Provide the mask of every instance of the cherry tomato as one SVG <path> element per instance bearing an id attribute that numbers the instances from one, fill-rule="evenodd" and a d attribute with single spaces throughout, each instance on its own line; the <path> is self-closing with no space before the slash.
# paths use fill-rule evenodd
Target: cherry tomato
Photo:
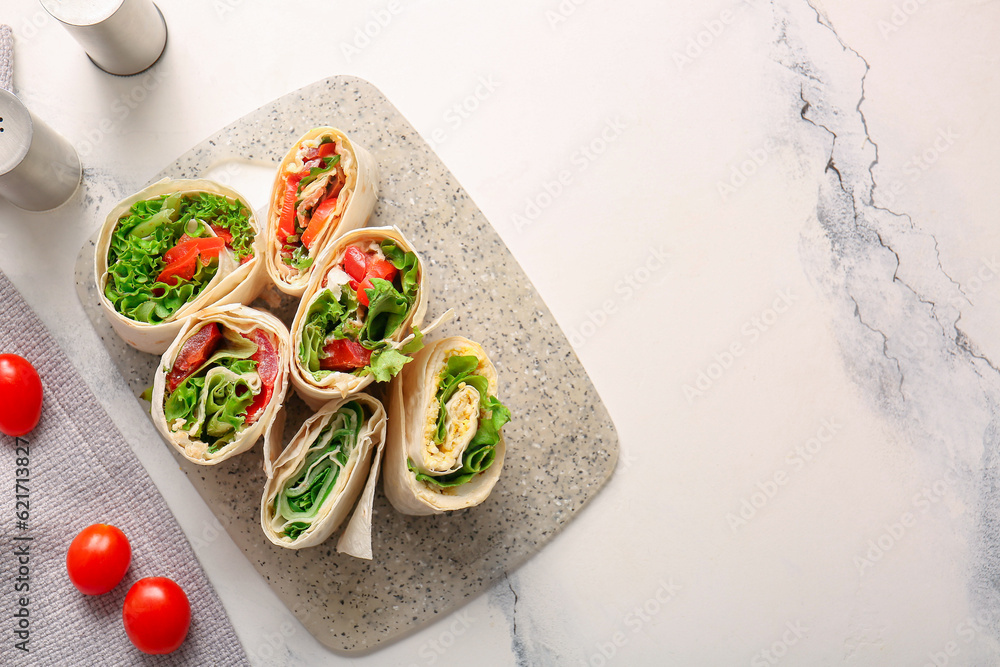
<path id="1" fill-rule="evenodd" d="M 124 576 L 131 562 L 131 547 L 125 534 L 119 528 L 105 524 L 95 524 L 84 529 L 74 538 L 69 547 L 66 559 L 68 575 L 71 581 L 80 592 L 86 595 L 100 595 L 108 592 L 117 586 Z"/>
<path id="2" fill-rule="evenodd" d="M 126 633 L 132 643 L 141 651 L 148 654 L 168 654 L 179 648 L 186 638 L 190 626 L 191 614 L 189 601 L 182 588 L 168 577 L 149 577 L 141 579 L 134 584 L 126 595 L 123 608 L 123 620 Z"/>
<path id="3" fill-rule="evenodd" d="M 23 357 L 13 354 L 0 354 L 0 431 L 12 437 L 22 436 L 30 432 L 37 424 L 41 415 L 43 390 L 41 381 L 33 366 Z"/>

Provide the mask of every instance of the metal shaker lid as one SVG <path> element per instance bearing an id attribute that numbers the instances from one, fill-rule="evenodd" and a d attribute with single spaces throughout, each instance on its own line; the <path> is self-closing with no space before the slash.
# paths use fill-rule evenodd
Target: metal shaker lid
<path id="1" fill-rule="evenodd" d="M 53 17 L 66 24 L 77 26 L 88 26 L 102 22 L 114 14 L 125 0 L 41 0 L 41 4 Z"/>
<path id="2" fill-rule="evenodd" d="M 6 90 L 0 89 L 0 175 L 10 172 L 21 163 L 28 151 L 31 144 L 33 131 L 31 117 L 29 112 L 16 96 Z"/>

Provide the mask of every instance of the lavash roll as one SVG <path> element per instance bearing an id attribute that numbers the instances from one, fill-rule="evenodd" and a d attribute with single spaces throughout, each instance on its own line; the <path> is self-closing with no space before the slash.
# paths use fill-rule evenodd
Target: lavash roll
<path id="1" fill-rule="evenodd" d="M 95 247 L 95 279 L 101 307 L 116 333 L 130 345 L 144 352 L 162 354 L 180 331 L 185 317 L 209 306 L 252 302 L 268 282 L 263 260 L 265 241 L 261 227 L 246 199 L 230 187 L 206 179 L 188 180 L 163 179 L 119 202 L 107 216 Z M 104 292 L 110 278 L 108 261 L 113 234 L 121 218 L 129 214 L 132 205 L 138 202 L 176 193 L 190 195 L 202 192 L 223 196 L 232 201 L 238 201 L 245 206 L 251 227 L 254 231 L 253 257 L 244 263 L 232 262 L 228 256 L 220 259 L 219 268 L 214 277 L 182 307 L 161 323 L 138 322 L 120 313 Z"/>
<path id="2" fill-rule="evenodd" d="M 352 142 L 348 136 L 338 129 L 331 127 L 319 127 L 306 132 L 291 148 L 279 166 L 272 190 L 267 218 L 265 265 L 270 279 L 281 291 L 296 297 L 302 296 L 316 267 L 320 256 L 325 253 L 332 241 L 347 232 L 365 226 L 378 200 L 378 169 L 374 157 L 365 149 Z M 346 181 L 330 220 L 309 250 L 309 255 L 314 261 L 303 272 L 283 263 L 281 255 L 282 242 L 278 238 L 278 228 L 284 203 L 286 185 L 290 174 L 302 172 L 304 162 L 297 158 L 300 148 L 316 143 L 324 136 L 332 136 L 336 143 Z"/>
<path id="3" fill-rule="evenodd" d="M 406 318 L 389 338 L 392 347 L 398 348 L 413 338 L 412 329 L 422 325 L 427 307 L 424 266 L 420 256 L 397 227 L 369 227 L 350 232 L 334 241 L 315 269 L 309 284 L 303 295 L 291 327 L 291 341 L 293 352 L 291 367 L 291 380 L 296 391 L 311 408 L 316 409 L 324 403 L 335 398 L 342 398 L 361 391 L 375 380 L 372 374 L 360 376 L 345 372 L 333 372 L 319 380 L 303 364 L 300 354 L 306 318 L 312 304 L 327 289 L 326 278 L 340 269 L 348 246 L 392 240 L 403 250 L 416 254 L 419 272 L 416 298 Z"/>
<path id="4" fill-rule="evenodd" d="M 281 429 L 276 426 L 268 435 L 265 451 L 265 468 L 268 477 L 261 501 L 261 526 L 268 539 L 274 544 L 283 548 L 298 549 L 315 546 L 324 542 L 338 529 L 357 500 L 357 507 L 337 545 L 337 550 L 359 558 L 372 559 L 371 536 L 372 507 L 385 439 L 386 413 L 381 402 L 365 392 L 329 402 L 304 422 L 283 451 L 280 444 Z M 313 472 L 330 460 L 339 470 L 336 481 L 314 511 L 315 501 L 308 504 L 314 517 L 284 516 L 282 512 L 282 497 L 298 484 L 309 484 L 319 475 Z M 342 451 L 344 440 L 335 440 L 335 433 L 353 430 L 352 419 L 355 412 L 349 408 L 354 404 L 362 406 L 364 416 L 358 425 L 358 433 L 343 464 L 334 458 L 334 452 Z M 331 473 L 327 470 L 322 482 L 327 483 Z M 292 535 L 289 526 L 297 525 L 296 534 Z"/>
<path id="5" fill-rule="evenodd" d="M 173 448 L 188 460 L 199 465 L 214 465 L 250 449 L 271 425 L 284 401 L 288 385 L 288 370 L 291 353 L 287 330 L 283 323 L 270 313 L 237 304 L 204 309 L 184 321 L 181 331 L 162 357 L 154 378 L 151 401 L 151 412 L 154 425 Z M 169 396 L 167 379 L 185 343 L 204 327 L 215 323 L 225 338 L 227 330 L 235 344 L 225 339 L 223 345 L 242 344 L 242 334 L 252 335 L 256 329 L 265 332 L 276 353 L 276 371 L 272 386 L 272 393 L 263 410 L 255 421 L 236 430 L 233 440 L 213 452 L 209 443 L 201 440 L 192 427 L 187 427 L 176 418 L 171 424 L 165 414 L 165 402 Z M 261 370 L 262 364 L 258 363 L 257 370 Z M 194 372 L 192 376 L 198 376 L 201 372 Z M 254 397 L 260 392 L 252 390 Z"/>
<path id="6" fill-rule="evenodd" d="M 451 356 L 474 356 L 479 361 L 475 373 L 486 378 L 489 395 L 495 397 L 498 389 L 496 370 L 483 348 L 472 340 L 455 336 L 431 343 L 415 354 L 412 361 L 393 380 L 390 386 L 388 430 L 384 465 L 383 483 L 386 496 L 397 510 L 408 515 L 427 515 L 471 507 L 480 504 L 489 496 L 501 473 L 505 451 L 505 443 L 501 431 L 495 447 L 495 457 L 489 467 L 459 486 L 445 488 L 417 479 L 417 472 L 437 475 L 447 471 L 454 471 L 454 466 L 442 460 L 440 447 L 431 441 L 431 436 L 439 411 L 437 396 L 442 373 Z M 477 427 L 487 416 L 476 410 Z M 449 453 L 461 461 L 464 449 Z"/>

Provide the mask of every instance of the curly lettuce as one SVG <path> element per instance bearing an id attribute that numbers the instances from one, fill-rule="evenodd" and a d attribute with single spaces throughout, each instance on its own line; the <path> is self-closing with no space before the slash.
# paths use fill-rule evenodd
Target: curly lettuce
<path id="1" fill-rule="evenodd" d="M 334 371 L 322 370 L 320 366 L 324 346 L 332 339 L 348 339 L 372 351 L 369 365 L 353 372 L 358 375 L 373 374 L 377 382 L 386 382 L 396 375 L 410 359 L 409 355 L 422 347 L 422 335 L 417 327 L 413 327 L 414 340 L 399 350 L 392 348 L 389 340 L 406 319 L 416 301 L 419 282 L 419 267 L 415 253 L 403 251 L 392 239 L 380 242 L 380 248 L 387 259 L 399 272 L 393 282 L 377 278 L 369 280 L 374 287 L 365 290 L 369 300 L 369 306 L 363 312 L 354 289 L 346 284 L 341 286 L 341 296 L 337 300 L 330 289 L 325 290 L 311 303 L 306 315 L 298 355 L 300 363 L 319 381 Z"/>
<path id="2" fill-rule="evenodd" d="M 448 358 L 445 368 L 441 371 L 436 399 L 440 406 L 433 438 L 437 444 L 443 443 L 446 435 L 445 420 L 447 402 L 461 386 L 472 386 L 480 396 L 480 417 L 477 430 L 463 454 L 461 469 L 449 474 L 438 476 L 428 475 L 417 470 L 409 459 L 408 466 L 418 480 L 442 487 L 456 487 L 469 481 L 476 475 L 487 470 L 494 462 L 501 429 L 511 418 L 510 411 L 494 396 L 488 395 L 488 379 L 475 373 L 480 360 L 475 356 L 454 355 Z"/>
<path id="3" fill-rule="evenodd" d="M 277 520 L 285 522 L 281 533 L 293 541 L 312 525 L 322 507 L 329 497 L 360 438 L 361 431 L 367 417 L 365 410 L 357 401 L 347 403 L 331 416 L 330 420 L 310 446 L 296 473 L 285 482 L 274 501 L 274 513 Z"/>
<path id="4" fill-rule="evenodd" d="M 191 194 L 174 193 L 136 202 L 119 220 L 111 238 L 108 256 L 108 280 L 103 292 L 118 312 L 134 321 L 150 324 L 165 322 L 186 304 L 197 297 L 218 271 L 217 259 L 204 264 L 199 260 L 196 272 L 190 281 L 176 276 L 174 286 L 156 279 L 167 265 L 162 256 L 176 245 L 181 236 L 203 237 L 211 235 L 210 226 L 222 227 L 232 236 L 231 247 L 240 262 L 253 255 L 254 230 L 250 224 L 250 210 L 242 201 L 211 193 L 202 192 Z"/>

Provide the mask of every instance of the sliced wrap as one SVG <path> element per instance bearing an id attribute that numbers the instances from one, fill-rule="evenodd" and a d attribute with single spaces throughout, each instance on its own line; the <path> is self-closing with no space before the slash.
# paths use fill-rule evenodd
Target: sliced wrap
<path id="1" fill-rule="evenodd" d="M 505 453 L 501 427 L 510 420 L 510 412 L 497 398 L 497 377 L 495 368 L 480 345 L 463 337 L 450 337 L 430 344 L 418 352 L 391 384 L 385 467 L 383 482 L 386 496 L 398 511 L 412 515 L 425 515 L 475 506 L 486 499 L 500 475 Z"/>
<path id="2" fill-rule="evenodd" d="M 279 166 L 272 191 L 268 213 L 266 265 L 268 274 L 277 287 L 285 293 L 298 297 L 305 291 L 314 266 L 331 241 L 344 233 L 364 226 L 376 205 L 378 184 L 377 164 L 369 152 L 353 143 L 343 132 L 331 127 L 320 127 L 311 130 L 295 143 Z"/>
<path id="3" fill-rule="evenodd" d="M 206 309 L 186 320 L 180 333 L 163 356 L 154 378 L 151 413 L 157 429 L 177 451 L 190 461 L 203 465 L 212 465 L 250 449 L 275 419 L 286 395 L 291 351 L 286 327 L 271 314 L 239 304 Z"/>
<path id="4" fill-rule="evenodd" d="M 119 202 L 106 217 L 95 250 L 95 277 L 102 309 L 116 331 L 127 343 L 145 352 L 162 354 L 181 329 L 183 318 L 208 306 L 232 303 L 250 303 L 269 281 L 263 265 L 265 243 L 253 211 L 235 190 L 209 180 L 170 180 L 164 179 Z"/>
<path id="5" fill-rule="evenodd" d="M 332 399 L 345 397 L 360 391 L 374 381 L 389 381 L 411 359 L 407 356 L 422 345 L 421 325 L 426 311 L 423 265 L 418 255 L 399 230 L 393 226 L 354 230 L 337 239 L 322 258 L 301 301 L 292 324 L 292 382 L 300 396 L 314 409 Z"/>
<path id="6" fill-rule="evenodd" d="M 371 559 L 371 520 L 375 489 L 385 440 L 386 414 L 381 402 L 366 393 L 360 393 L 349 398 L 330 401 L 305 422 L 282 452 L 279 428 L 274 428 L 268 435 L 265 453 L 265 466 L 268 476 L 261 503 L 261 527 L 271 543 L 285 548 L 296 549 L 315 546 L 325 541 L 339 527 L 359 498 L 355 511 L 337 545 L 337 551 L 361 558 Z"/>

